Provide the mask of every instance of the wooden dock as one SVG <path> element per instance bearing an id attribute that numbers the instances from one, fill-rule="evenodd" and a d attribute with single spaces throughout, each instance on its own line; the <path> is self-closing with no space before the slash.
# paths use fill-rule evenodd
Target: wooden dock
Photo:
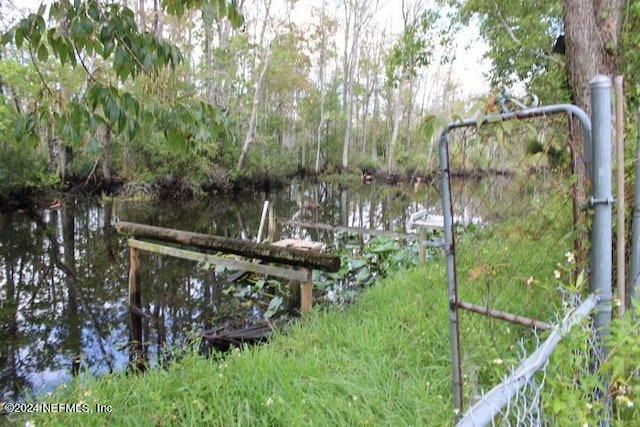
<path id="1" fill-rule="evenodd" d="M 142 311 L 142 283 L 139 252 L 142 250 L 193 261 L 225 266 L 230 269 L 278 277 L 292 281 L 300 285 L 300 309 L 303 314 L 310 312 L 312 305 L 312 271 L 316 269 L 331 272 L 339 271 L 341 262 L 340 257 L 320 252 L 321 244 L 316 242 L 305 242 L 292 239 L 287 239 L 271 244 L 258 243 L 204 234 L 119 221 L 115 226 L 117 232 L 131 236 L 128 240 L 130 262 L 129 277 L 129 314 L 131 338 L 131 360 L 143 358 L 146 352 L 143 344 Z M 254 341 L 264 339 L 269 332 L 262 324 L 246 329 L 219 331 L 207 337 L 222 346 Z M 238 255 L 246 259 L 231 258 L 212 254 L 212 250 L 218 253 Z"/>

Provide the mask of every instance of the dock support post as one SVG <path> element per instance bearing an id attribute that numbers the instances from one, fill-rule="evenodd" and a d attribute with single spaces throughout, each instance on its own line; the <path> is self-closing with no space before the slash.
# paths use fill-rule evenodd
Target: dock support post
<path id="1" fill-rule="evenodd" d="M 419 234 L 419 265 L 424 265 L 424 264 L 426 260 L 426 249 L 425 244 L 426 234 L 426 230 L 424 227 L 420 227 Z"/>
<path id="2" fill-rule="evenodd" d="M 307 280 L 300 284 L 301 290 L 301 302 L 300 307 L 303 314 L 310 312 L 312 305 L 312 271 L 308 269 L 305 269 L 307 276 Z"/>
<path id="3" fill-rule="evenodd" d="M 140 267 L 139 252 L 138 248 L 130 247 L 129 250 L 130 261 L 129 282 L 129 315 L 130 337 L 130 362 L 136 367 L 144 370 L 142 326 L 142 316 L 139 314 L 141 310 L 141 287 L 139 265 Z"/>
<path id="4" fill-rule="evenodd" d="M 273 244 L 276 240 L 276 224 L 275 217 L 273 211 L 273 205 L 269 206 L 268 215 L 268 242 Z"/>

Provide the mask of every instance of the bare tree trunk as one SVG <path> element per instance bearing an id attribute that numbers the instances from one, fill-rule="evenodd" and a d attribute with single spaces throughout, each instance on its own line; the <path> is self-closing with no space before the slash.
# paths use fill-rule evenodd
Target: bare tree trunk
<path id="1" fill-rule="evenodd" d="M 318 70 L 318 76 L 320 88 L 320 120 L 316 134 L 316 143 L 317 147 L 316 152 L 315 165 L 314 170 L 316 174 L 320 172 L 321 141 L 322 142 L 323 129 L 326 121 L 325 115 L 326 87 L 325 77 L 326 57 L 326 35 L 324 23 L 325 13 L 325 5 L 323 1 L 322 18 L 322 30 L 320 45 L 321 49 Z"/>
<path id="2" fill-rule="evenodd" d="M 109 126 L 105 125 L 105 132 L 103 145 L 102 160 L 102 175 L 103 179 L 106 183 L 110 183 L 112 179 L 111 170 L 110 152 L 111 134 L 111 130 Z"/>
<path id="3" fill-rule="evenodd" d="M 346 24 L 345 35 L 345 53 L 343 75 L 344 80 L 343 107 L 346 103 L 346 110 L 345 133 L 343 146 L 342 165 L 343 170 L 348 169 L 349 163 L 349 151 L 351 143 L 353 112 L 353 89 L 358 60 L 360 49 L 360 36 L 362 29 L 368 25 L 374 11 L 373 9 L 377 9 L 378 0 L 343 0 Z M 353 33 L 350 44 L 348 34 L 353 29 Z M 347 58 L 347 51 L 349 54 Z"/>
<path id="4" fill-rule="evenodd" d="M 380 102 L 378 90 L 377 88 L 374 94 L 374 99 L 373 116 L 377 123 L 379 111 L 379 100 Z M 377 132 L 376 135 L 372 137 L 371 152 L 371 158 L 373 162 L 377 162 L 378 158 L 377 153 Z"/>
<path id="5" fill-rule="evenodd" d="M 162 13 L 162 9 L 159 5 L 159 0 L 154 0 L 153 4 L 154 10 L 153 8 L 152 30 L 153 36 L 160 37 L 162 33 L 163 27 Z"/>
<path id="6" fill-rule="evenodd" d="M 391 139 L 390 139 L 388 151 L 388 173 L 390 174 L 394 173 L 396 168 L 395 159 L 395 150 L 397 143 L 401 119 L 402 117 L 402 83 L 401 81 L 395 91 L 396 92 L 394 102 L 392 123 L 393 123 Z"/>
<path id="7" fill-rule="evenodd" d="M 411 147 L 412 138 L 411 137 L 412 133 L 411 130 L 413 109 L 414 103 L 414 99 L 416 78 L 417 77 L 413 76 L 409 78 L 407 92 L 407 103 L 406 116 L 405 127 L 406 143 L 407 147 Z"/>
<path id="8" fill-rule="evenodd" d="M 269 50 L 265 59 L 261 73 L 255 85 L 255 89 L 252 106 L 252 109 L 249 122 L 249 127 L 245 139 L 240 157 L 237 164 L 237 169 L 241 170 L 244 166 L 249 149 L 254 140 L 256 129 L 260 95 L 262 85 L 269 63 L 271 55 L 271 51 Z"/>
<path id="9" fill-rule="evenodd" d="M 139 0 L 138 13 L 140 20 L 140 27 L 142 31 L 146 30 L 146 20 L 145 1 L 143 0 Z"/>
<path id="10" fill-rule="evenodd" d="M 354 34 L 351 43 L 350 55 L 347 57 L 348 44 L 345 45 L 344 89 L 343 98 L 343 107 L 346 107 L 345 132 L 343 145 L 342 164 L 342 170 L 348 169 L 349 163 L 349 152 L 351 140 L 353 109 L 353 86 L 355 71 L 355 67 L 357 60 L 359 37 L 359 27 L 357 21 L 354 25 Z M 345 31 L 345 43 L 347 43 L 349 30 L 348 26 L 351 19 L 347 19 L 347 28 Z M 348 15 L 354 12 L 350 11 Z"/>
<path id="11" fill-rule="evenodd" d="M 212 46 L 213 32 L 212 28 L 213 22 L 213 16 L 207 16 L 203 20 L 204 26 L 203 30 L 204 34 L 204 43 L 203 50 L 205 69 L 205 98 L 208 102 L 212 102 L 213 91 L 213 80 L 214 76 L 213 69 L 213 50 Z"/>
<path id="12" fill-rule="evenodd" d="M 252 110 L 250 115 L 249 124 L 239 159 L 236 167 L 239 171 L 244 167 L 250 146 L 252 145 L 254 140 L 257 126 L 257 118 L 263 81 L 267 71 L 271 57 L 271 46 L 265 46 L 265 37 L 267 24 L 270 19 L 270 10 L 272 1 L 268 0 L 265 6 L 265 13 L 259 37 L 259 46 L 266 52 L 262 66 L 262 69 L 257 80 L 256 80 L 252 105 Z M 254 58 L 254 69 L 257 68 L 256 62 L 258 58 Z"/>

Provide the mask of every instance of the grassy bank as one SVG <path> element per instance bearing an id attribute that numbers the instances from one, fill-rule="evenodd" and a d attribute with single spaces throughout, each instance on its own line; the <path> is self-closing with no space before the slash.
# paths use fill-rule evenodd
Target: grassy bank
<path id="1" fill-rule="evenodd" d="M 337 309 L 316 310 L 308 320 L 298 324 L 284 334 L 277 334 L 268 345 L 252 348 L 226 356 L 222 361 L 190 355 L 166 371 L 158 370 L 139 376 L 118 376 L 83 380 L 49 397 L 48 401 L 69 403 L 86 402 L 92 410 L 95 403 L 112 406 L 113 412 L 106 414 L 36 414 L 18 421 L 32 420 L 36 426 L 80 423 L 90 425 L 351 425 L 368 424 L 407 425 L 443 425 L 453 417 L 450 396 L 446 304 L 442 263 L 438 262 L 430 268 L 400 273 L 362 295 L 356 304 L 341 312 Z"/>
<path id="2" fill-rule="evenodd" d="M 31 414 L 26 417 L 7 416 L 8 420 L 23 424 L 29 420 L 35 425 L 247 425 L 349 425 L 451 425 L 454 419 L 450 380 L 450 355 L 444 258 L 438 256 L 424 267 L 396 273 L 360 295 L 355 304 L 344 308 L 316 309 L 308 319 L 275 336 L 269 344 L 235 352 L 220 359 L 189 355 L 166 370 L 154 370 L 143 375 L 117 375 L 98 378 L 83 378 L 46 398 L 49 403 L 86 403 L 90 411 L 95 411 L 95 403 L 112 407 L 109 413 L 77 413 Z M 554 310 L 546 277 L 551 279 L 556 261 L 561 260 L 566 246 L 552 238 L 494 233 L 488 238 L 474 234 L 460 242 L 461 279 L 467 284 L 462 293 L 464 298 L 481 303 L 489 293 L 494 307 L 526 310 L 526 314 L 546 316 Z M 470 396 L 493 385 L 508 372 L 506 363 L 496 363 L 497 359 L 516 362 L 518 352 L 517 340 L 528 337 L 526 329 L 464 313 L 462 320 L 463 350 L 465 354 L 464 374 Z M 489 269 L 484 266 L 502 265 L 514 258 L 523 262 L 516 275 L 511 267 Z M 462 255 L 476 253 L 479 239 L 483 239 L 482 248 L 487 257 L 479 264 L 474 258 Z M 530 275 L 535 275 L 535 289 L 523 287 Z"/>

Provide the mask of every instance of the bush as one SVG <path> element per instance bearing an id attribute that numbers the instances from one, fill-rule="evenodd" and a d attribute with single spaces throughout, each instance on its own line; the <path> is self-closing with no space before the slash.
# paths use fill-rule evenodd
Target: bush
<path id="1" fill-rule="evenodd" d="M 6 147 L 0 150 L 0 197 L 11 197 L 48 183 L 49 179 L 47 172 L 47 165 L 46 160 L 31 150 L 27 149 L 18 149 L 14 147 Z"/>

